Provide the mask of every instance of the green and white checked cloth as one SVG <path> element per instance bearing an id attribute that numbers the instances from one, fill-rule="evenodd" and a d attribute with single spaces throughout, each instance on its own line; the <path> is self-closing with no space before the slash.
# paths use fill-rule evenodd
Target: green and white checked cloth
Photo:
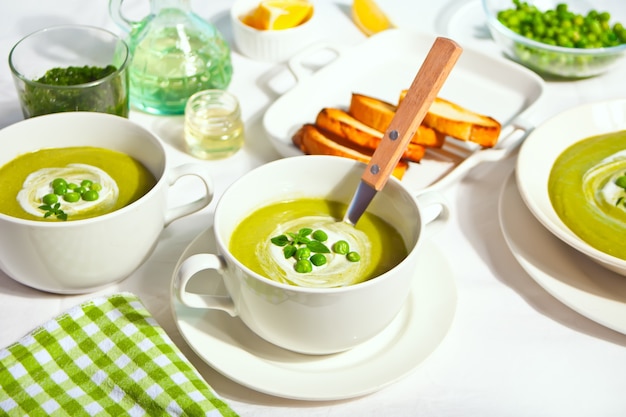
<path id="1" fill-rule="evenodd" d="M 230 417 L 237 415 L 210 387 L 183 355 L 134 294 L 123 293 L 105 297 L 100 297 L 73 308 L 55 319 L 48 322 L 6 349 L 0 350 L 0 415 L 19 416 L 192 416 Z"/>

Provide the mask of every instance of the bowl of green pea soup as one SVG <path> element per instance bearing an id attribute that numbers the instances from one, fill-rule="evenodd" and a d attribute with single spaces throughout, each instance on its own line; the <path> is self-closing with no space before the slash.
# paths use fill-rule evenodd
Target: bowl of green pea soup
<path id="1" fill-rule="evenodd" d="M 342 220 L 366 165 L 340 156 L 304 155 L 273 161 L 256 168 L 241 177 L 222 194 L 215 210 L 212 228 L 217 248 L 213 253 L 202 253 L 186 257 L 176 269 L 171 288 L 182 304 L 192 308 L 219 310 L 238 317 L 258 336 L 282 348 L 305 354 L 329 354 L 348 350 L 370 339 L 387 327 L 400 312 L 408 297 L 412 283 L 421 272 L 419 257 L 423 241 L 447 224 L 450 208 L 437 192 L 425 192 L 416 197 L 398 180 L 392 177 L 374 199 L 355 226 Z M 222 283 L 228 291 L 228 297 L 218 291 Z M 438 279 L 423 273 L 419 279 Z M 424 216 L 423 212 L 434 212 L 435 216 Z M 201 271 L 219 272 L 204 276 Z"/>
<path id="2" fill-rule="evenodd" d="M 197 162 L 171 167 L 160 139 L 147 130 L 126 118 L 97 112 L 64 112 L 29 118 L 0 130 L 0 270 L 16 281 L 42 291 L 67 294 L 91 292 L 126 278 L 149 257 L 163 228 L 172 221 L 200 210 L 209 204 L 213 195 L 211 178 L 205 166 Z M 188 201 L 180 203 L 167 199 L 170 190 L 182 176 L 201 183 L 200 191 Z"/>
<path id="3" fill-rule="evenodd" d="M 508 57 L 544 76 L 571 79 L 592 77 L 607 72 L 619 64 L 626 52 L 626 3 L 607 0 L 594 1 L 574 0 L 482 0 L 483 8 L 486 15 L 488 28 L 494 40 Z"/>

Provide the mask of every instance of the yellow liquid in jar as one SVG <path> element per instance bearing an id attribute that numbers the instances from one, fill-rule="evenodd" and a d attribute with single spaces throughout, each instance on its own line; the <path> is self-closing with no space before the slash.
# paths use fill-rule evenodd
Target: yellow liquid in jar
<path id="1" fill-rule="evenodd" d="M 238 151 L 244 145 L 244 131 L 243 124 L 239 118 L 233 118 L 232 111 L 223 108 L 215 107 L 210 107 L 197 110 L 192 116 L 186 118 L 184 132 L 187 151 L 194 156 L 203 159 L 221 159 L 232 155 Z"/>

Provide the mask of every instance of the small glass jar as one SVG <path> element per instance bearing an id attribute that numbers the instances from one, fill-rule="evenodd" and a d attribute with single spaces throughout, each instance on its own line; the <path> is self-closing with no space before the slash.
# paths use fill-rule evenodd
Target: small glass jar
<path id="1" fill-rule="evenodd" d="M 244 145 L 244 127 L 241 117 L 241 113 L 238 99 L 227 91 L 214 89 L 197 92 L 190 97 L 185 107 L 185 124 L 184 129 L 185 145 L 188 152 L 195 157 L 208 160 L 225 158 L 234 154 Z"/>

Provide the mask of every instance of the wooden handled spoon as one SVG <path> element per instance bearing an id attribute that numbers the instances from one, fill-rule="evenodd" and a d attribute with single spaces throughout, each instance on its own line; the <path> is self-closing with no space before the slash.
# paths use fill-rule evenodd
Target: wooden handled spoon
<path id="1" fill-rule="evenodd" d="M 433 102 L 462 52 L 462 48 L 455 42 L 447 38 L 437 37 L 404 98 L 401 102 L 380 143 L 363 173 L 358 187 L 344 217 L 344 222 L 355 225 L 378 191 L 383 188 L 397 163 L 420 125 Z"/>

